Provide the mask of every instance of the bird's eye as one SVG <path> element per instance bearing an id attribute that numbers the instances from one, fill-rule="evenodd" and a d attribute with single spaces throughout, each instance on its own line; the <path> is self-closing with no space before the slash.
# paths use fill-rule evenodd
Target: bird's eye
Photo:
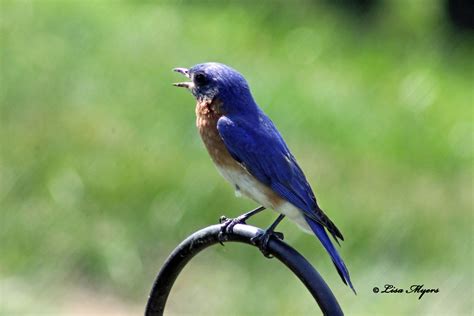
<path id="1" fill-rule="evenodd" d="M 197 85 L 205 85 L 207 82 L 208 81 L 206 76 L 204 74 L 200 73 L 199 73 L 194 76 L 194 80 Z"/>

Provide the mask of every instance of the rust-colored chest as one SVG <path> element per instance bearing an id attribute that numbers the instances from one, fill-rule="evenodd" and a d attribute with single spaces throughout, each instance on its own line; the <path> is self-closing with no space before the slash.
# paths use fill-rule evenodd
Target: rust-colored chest
<path id="1" fill-rule="evenodd" d="M 198 101 L 196 105 L 196 125 L 206 148 L 213 161 L 220 166 L 233 167 L 239 168 L 240 167 L 231 156 L 226 148 L 224 143 L 217 129 L 217 122 L 222 115 L 220 108 L 221 103 L 218 101 L 211 102 L 207 101 Z"/>

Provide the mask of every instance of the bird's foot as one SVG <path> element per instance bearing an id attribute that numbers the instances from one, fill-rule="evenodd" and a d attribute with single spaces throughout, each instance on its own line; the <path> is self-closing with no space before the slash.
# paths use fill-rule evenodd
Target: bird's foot
<path id="1" fill-rule="evenodd" d="M 272 258 L 274 256 L 270 254 L 270 253 L 268 249 L 268 244 L 270 240 L 271 237 L 274 236 L 279 239 L 283 241 L 284 237 L 283 233 L 279 232 L 275 232 L 271 229 L 267 229 L 262 233 L 252 238 L 251 237 L 251 242 L 258 247 L 264 256 L 268 258 Z"/>
<path id="2" fill-rule="evenodd" d="M 245 214 L 235 218 L 228 218 L 225 216 L 221 216 L 219 220 L 219 222 L 221 225 L 220 231 L 218 235 L 218 240 L 221 245 L 225 245 L 222 243 L 226 240 L 225 238 L 225 234 L 227 234 L 232 233 L 235 225 L 240 224 L 246 224 L 246 219 L 247 221 L 248 216 L 244 216 L 247 214 Z"/>

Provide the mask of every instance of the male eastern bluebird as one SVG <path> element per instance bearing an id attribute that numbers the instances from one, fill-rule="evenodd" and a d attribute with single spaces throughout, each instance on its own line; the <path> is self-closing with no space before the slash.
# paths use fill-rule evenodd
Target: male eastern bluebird
<path id="1" fill-rule="evenodd" d="M 266 208 L 273 209 L 281 214 L 269 230 L 273 230 L 283 217 L 287 216 L 306 231 L 316 235 L 330 256 L 344 283 L 349 285 L 354 291 L 347 268 L 328 236 L 326 229 L 339 245 L 338 239 L 344 240 L 340 231 L 318 205 L 314 194 L 302 171 L 279 132 L 270 119 L 255 102 L 245 79 L 239 72 L 223 64 L 217 63 L 203 63 L 190 68 L 174 68 L 192 81 L 173 84 L 176 86 L 188 88 L 197 100 L 196 113 L 196 125 L 207 150 L 222 176 L 232 184 L 238 194 L 243 194 L 263 206 L 254 211 L 239 217 L 232 222 L 232 227 L 238 222 L 243 222 L 251 215 Z"/>

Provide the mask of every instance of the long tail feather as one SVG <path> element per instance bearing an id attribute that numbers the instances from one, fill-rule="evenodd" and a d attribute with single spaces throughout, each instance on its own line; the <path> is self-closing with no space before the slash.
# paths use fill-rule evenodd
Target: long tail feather
<path id="1" fill-rule="evenodd" d="M 322 244 L 331 257 L 332 260 L 342 280 L 345 284 L 351 286 L 349 287 L 355 292 L 353 293 L 357 294 L 354 288 L 350 279 L 349 273 L 342 259 L 334 246 L 330 240 L 323 226 L 310 218 L 305 216 L 305 218 L 310 227 Z"/>

